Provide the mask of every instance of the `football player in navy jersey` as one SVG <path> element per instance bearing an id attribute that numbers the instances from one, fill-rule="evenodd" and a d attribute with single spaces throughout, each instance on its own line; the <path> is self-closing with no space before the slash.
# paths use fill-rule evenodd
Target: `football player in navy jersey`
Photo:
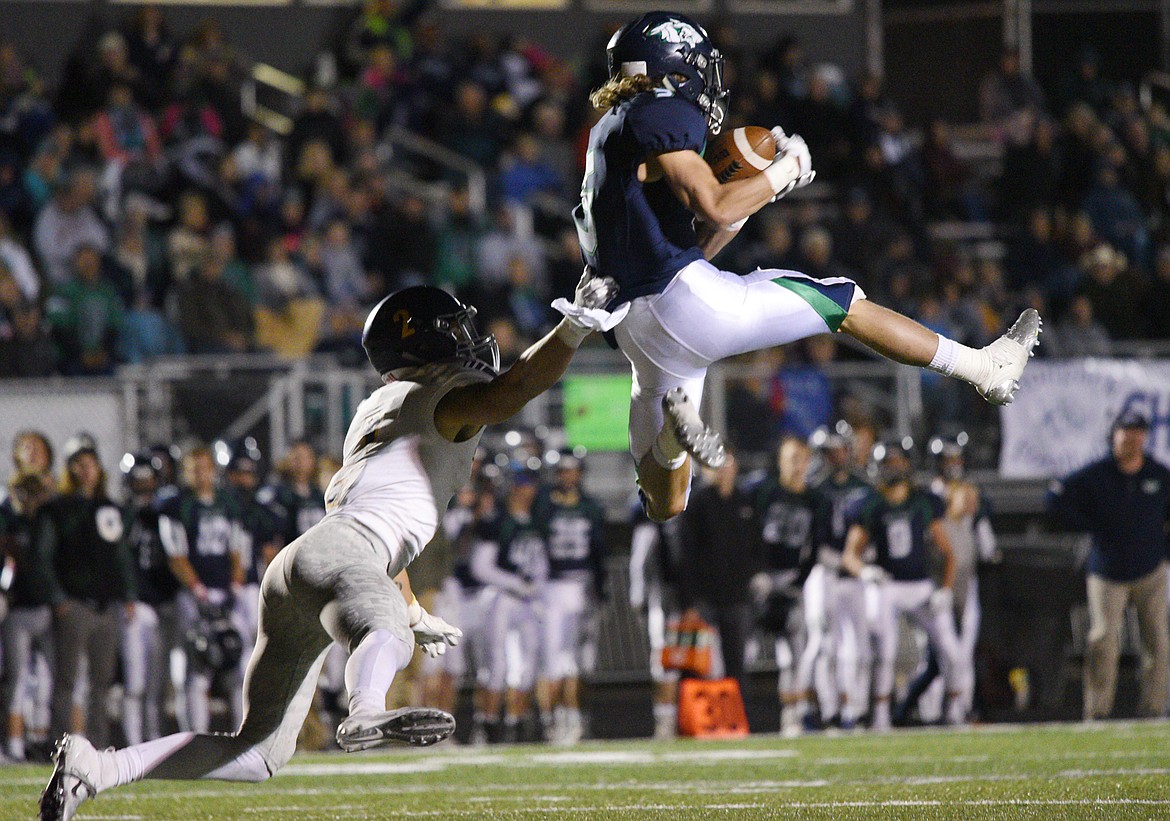
<path id="1" fill-rule="evenodd" d="M 803 440 L 787 437 L 781 442 L 777 456 L 778 475 L 767 479 L 756 489 L 754 502 L 759 533 L 761 569 L 751 580 L 751 590 L 760 612 L 758 622 L 775 637 L 777 663 L 780 669 L 778 690 L 782 708 L 782 731 L 790 734 L 817 726 L 809 712 L 814 668 L 825 632 L 816 622 L 823 617 L 823 581 L 812 575 L 819 551 L 830 539 L 831 506 L 827 498 L 808 486 L 808 472 L 811 460 L 811 449 Z"/>
<path id="2" fill-rule="evenodd" d="M 867 479 L 852 467 L 853 429 L 841 419 L 832 429 L 820 429 L 811 436 L 811 444 L 821 450 L 825 466 L 823 476 L 814 487 L 829 500 L 831 508 L 831 526 L 829 543 L 818 553 L 818 562 L 822 569 L 825 640 L 822 645 L 816 678 L 822 717 L 828 721 L 836 710 L 843 729 L 853 729 L 858 718 L 868 711 L 872 654 L 863 583 L 842 568 L 842 557 L 850 521 L 861 504 L 874 490 Z"/>
<path id="3" fill-rule="evenodd" d="M 197 446 L 182 458 L 183 490 L 160 505 L 159 529 L 171 570 L 181 583 L 176 602 L 180 633 L 183 637 L 217 608 L 231 612 L 246 580 L 246 565 L 251 552 L 250 539 L 242 524 L 239 508 L 227 490 L 219 487 L 214 457 L 209 447 Z M 195 732 L 207 732 L 210 723 L 209 694 L 214 671 L 203 669 L 196 654 L 188 647 L 186 685 L 187 708 L 186 725 Z M 231 681 L 233 726 L 238 726 L 243 710 L 237 672 L 224 671 Z"/>
<path id="4" fill-rule="evenodd" d="M 542 668 L 537 692 L 548 739 L 556 743 L 571 744 L 580 741 L 583 734 L 579 698 L 579 677 L 587 617 L 605 594 L 604 514 L 599 504 L 581 489 L 582 461 L 572 454 L 562 454 L 556 464 L 554 485 L 540 496 L 534 517 L 547 523 L 548 531 L 549 580 L 544 589 L 542 638 L 541 645 Z"/>
<path id="5" fill-rule="evenodd" d="M 549 578 L 548 523 L 536 516 L 535 503 L 539 489 L 539 472 L 522 466 L 514 469 L 510 487 L 498 514 L 479 523 L 471 565 L 473 576 L 491 590 L 487 630 L 488 682 L 485 708 L 488 714 L 488 727 L 493 725 L 503 701 L 504 725 L 503 735 L 488 733 L 506 741 L 519 741 L 520 722 L 529 713 L 536 675 L 543 589 Z M 517 654 L 508 653 L 510 634 L 518 640 L 521 652 Z"/>
<path id="6" fill-rule="evenodd" d="M 647 513 L 655 520 L 669 519 L 685 508 L 691 477 L 690 457 L 713 468 L 723 461 L 721 438 L 704 425 L 698 413 L 707 366 L 725 357 L 787 343 L 814 334 L 843 331 L 895 361 L 921 366 L 968 381 L 991 403 L 1010 403 L 1041 326 L 1037 313 L 1029 308 L 1005 335 L 982 350 L 970 349 L 869 301 L 853 281 L 840 277 L 818 280 L 793 271 L 762 269 L 743 277 L 719 270 L 708 262 L 759 208 L 813 181 L 811 156 L 803 139 L 772 128 L 777 151 L 774 160 L 758 175 L 721 184 L 702 157 L 709 133 L 718 134 L 725 119 L 728 91 L 723 82 L 723 57 L 700 25 L 677 13 L 650 12 L 618 29 L 607 46 L 609 81 L 590 95 L 593 106 L 604 113 L 590 132 L 579 206 L 573 211 L 586 268 L 617 281 L 620 295 L 607 308 L 617 323 L 614 338 L 633 368 L 629 440 Z"/>
<path id="7" fill-rule="evenodd" d="M 165 682 L 170 678 L 170 651 L 179 644 L 176 608 L 176 598 L 181 585 L 171 570 L 159 529 L 159 509 L 157 504 L 158 478 L 155 458 L 149 453 L 125 455 L 122 464 L 129 497 L 127 503 L 127 538 L 136 570 L 138 598 L 132 614 L 124 620 L 122 627 L 122 657 L 124 688 L 122 726 L 128 742 L 134 744 L 161 736 L 160 708 Z M 179 705 L 185 701 L 180 692 Z"/>
<path id="8" fill-rule="evenodd" d="M 955 577 L 954 551 L 944 523 L 945 505 L 937 495 L 914 487 L 909 445 L 904 441 L 896 443 L 880 443 L 873 448 L 880 492 L 869 496 L 862 504 L 848 533 L 842 564 L 847 571 L 878 587 L 878 604 L 876 622 L 878 653 L 874 688 L 873 729 L 886 730 L 891 727 L 891 702 L 898 637 L 898 616 L 904 614 L 922 629 L 936 652 L 951 701 L 948 721 L 959 724 L 966 709 L 958 691 L 957 644 L 953 613 L 953 588 Z M 937 589 L 931 578 L 930 541 L 943 559 L 942 584 Z M 871 542 L 876 552 L 875 564 L 865 564 L 863 554 Z"/>

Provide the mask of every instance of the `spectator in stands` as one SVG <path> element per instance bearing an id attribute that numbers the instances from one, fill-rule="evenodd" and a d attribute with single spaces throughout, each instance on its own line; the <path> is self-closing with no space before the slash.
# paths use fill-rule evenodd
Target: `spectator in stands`
<path id="1" fill-rule="evenodd" d="M 1053 220 L 1047 207 L 1037 206 L 1027 214 L 1024 233 L 1009 242 L 1005 264 L 1008 282 L 1014 290 L 1022 290 L 1030 286 L 1042 286 L 1055 276 L 1060 263 L 1059 249 L 1054 240 Z"/>
<path id="2" fill-rule="evenodd" d="M 506 122 L 488 107 L 488 93 L 482 84 L 467 78 L 455 87 L 453 105 L 443 111 L 437 131 L 445 146 L 485 168 L 491 169 L 495 168 L 500 149 L 506 140 L 508 129 Z"/>
<path id="3" fill-rule="evenodd" d="M 299 261 L 290 256 L 280 239 L 269 242 L 267 261 L 253 269 L 260 303 L 255 310 L 256 328 L 256 342 L 259 347 L 270 350 L 285 358 L 296 359 L 304 356 L 314 349 L 319 338 L 322 318 L 325 312 L 325 305 L 308 273 Z"/>
<path id="4" fill-rule="evenodd" d="M 1061 166 L 1061 159 L 1056 149 L 1056 127 L 1048 118 L 1039 114 L 1030 114 L 1013 119 L 1006 131 L 1002 173 L 997 181 L 1000 203 L 1000 216 L 1010 223 L 1018 223 L 1028 213 L 1034 209 L 1051 207 L 1057 201 Z"/>
<path id="5" fill-rule="evenodd" d="M 1132 192 L 1121 185 L 1118 168 L 1106 161 L 1098 170 L 1095 183 L 1083 200 L 1082 208 L 1089 217 L 1098 236 L 1128 256 L 1133 265 L 1148 270 L 1149 232 L 1147 226 L 1147 219 L 1138 201 Z"/>
<path id="6" fill-rule="evenodd" d="M 435 236 L 430 223 L 425 201 L 417 195 L 408 193 L 396 198 L 396 203 L 383 203 L 374 218 L 373 228 L 364 259 L 366 268 L 381 275 L 387 291 L 406 286 L 430 282 L 435 262 Z"/>
<path id="7" fill-rule="evenodd" d="M 800 264 L 796 253 L 792 226 L 787 215 L 778 209 L 762 212 L 758 220 L 759 228 L 759 236 L 748 245 L 737 249 L 733 246 L 732 251 L 740 254 L 743 260 L 742 267 L 746 270 L 752 270 L 758 267 L 765 268 L 795 268 Z"/>
<path id="8" fill-rule="evenodd" d="M 729 450 L 724 465 L 708 475 L 706 483 L 695 491 L 686 510 L 680 518 L 683 550 L 681 579 L 683 604 L 716 628 L 719 637 L 723 674 L 743 682 L 746 644 L 751 625 L 749 582 L 756 569 L 755 538 L 751 497 L 738 484 L 738 461 Z"/>
<path id="9" fill-rule="evenodd" d="M 178 304 L 179 322 L 188 350 L 193 353 L 206 354 L 246 352 L 251 346 L 254 329 L 252 310 L 243 294 L 224 281 L 225 261 L 209 253 L 180 290 Z"/>
<path id="10" fill-rule="evenodd" d="M 157 109 L 161 102 L 161 95 L 154 92 L 165 91 L 177 57 L 177 45 L 164 18 L 162 11 L 157 5 L 144 5 L 135 12 L 126 29 L 125 36 L 130 64 L 144 77 L 152 82 L 151 96 L 143 100 L 144 104 Z"/>
<path id="11" fill-rule="evenodd" d="M 252 122 L 248 124 L 246 139 L 235 147 L 232 154 L 237 172 L 242 179 L 249 181 L 257 179 L 270 186 L 280 186 L 282 167 L 281 145 L 271 131 L 261 123 Z"/>
<path id="12" fill-rule="evenodd" d="M 801 344 L 790 346 L 789 350 L 803 350 L 803 360 L 792 361 L 781 367 L 773 379 L 771 391 L 773 406 L 780 414 L 779 431 L 805 440 L 819 427 L 827 425 L 834 413 L 832 385 L 825 373 L 825 366 L 834 360 L 836 355 L 836 343 L 832 335 L 824 334 L 806 338 Z"/>
<path id="13" fill-rule="evenodd" d="M 83 104 L 82 113 L 90 114 L 111 97 L 110 93 L 117 84 L 127 85 L 136 95 L 143 99 L 154 99 L 155 95 L 150 92 L 157 90 L 161 92 L 159 78 L 145 76 L 130 60 L 129 51 L 125 37 L 117 31 L 108 31 L 100 39 L 97 46 L 98 62 L 89 79 L 87 102 Z"/>
<path id="14" fill-rule="evenodd" d="M 1019 54 L 1015 48 L 1007 48 L 1001 54 L 997 69 L 984 77 L 979 86 L 979 107 L 980 119 L 997 131 L 1011 118 L 1025 112 L 1033 113 L 1042 110 L 1044 105 L 1044 95 L 1038 83 L 1022 71 Z"/>
<path id="15" fill-rule="evenodd" d="M 1145 302 L 1148 324 L 1145 334 L 1147 337 L 1155 339 L 1170 339 L 1170 245 L 1161 245 L 1155 254 L 1154 273 Z"/>
<path id="16" fill-rule="evenodd" d="M 1140 338 L 1145 329 L 1144 290 L 1142 281 L 1128 268 L 1126 256 L 1107 244 L 1101 244 L 1081 261 L 1088 274 L 1078 291 L 1088 297 L 1093 306 L 1093 311 L 1112 339 L 1121 340 Z"/>
<path id="17" fill-rule="evenodd" d="M 525 260 L 537 281 L 543 281 L 544 265 L 544 255 L 538 239 L 533 236 L 530 226 L 522 228 L 518 223 L 516 211 L 503 203 L 495 207 L 492 213 L 492 225 L 488 232 L 482 236 L 478 247 L 477 266 L 480 277 L 478 285 L 483 291 L 503 286 L 508 281 L 510 261 L 518 256 Z"/>
<path id="18" fill-rule="evenodd" d="M 480 218 L 472 212 L 469 192 L 466 187 L 461 186 L 453 189 L 448 196 L 446 217 L 437 230 L 434 275 L 435 285 L 451 289 L 463 299 L 468 299 L 478 279 L 477 257 L 476 250 L 485 228 Z M 575 250 L 575 268 L 580 269 L 580 254 L 575 233 L 573 239 Z"/>
<path id="19" fill-rule="evenodd" d="M 96 175 L 89 168 L 79 168 L 69 173 L 55 189 L 52 199 L 41 211 L 37 218 L 34 231 L 34 244 L 37 255 L 44 266 L 44 274 L 51 285 L 60 285 L 70 280 L 75 255 L 81 246 L 89 246 L 103 254 L 109 246 L 109 233 L 93 208 L 96 191 Z"/>
<path id="20" fill-rule="evenodd" d="M 1142 649 L 1140 715 L 1148 717 L 1164 716 L 1167 697 L 1167 678 L 1170 673 L 1170 625 L 1167 607 L 1167 520 L 1170 509 L 1170 470 L 1145 453 L 1151 419 L 1138 409 L 1126 409 L 1116 417 L 1111 429 L 1111 453 L 1055 484 L 1048 499 L 1053 516 L 1064 528 L 1088 532 L 1092 539 L 1087 565 L 1087 587 L 1089 622 L 1084 668 L 1084 717 L 1087 721 L 1108 718 L 1113 709 L 1122 627 L 1127 605 L 1132 604 L 1137 611 Z"/>
<path id="21" fill-rule="evenodd" d="M 183 284 L 208 254 L 211 225 L 207 199 L 204 195 L 191 189 L 181 195 L 178 202 L 178 223 L 169 233 L 167 254 L 171 275 L 176 283 Z"/>
<path id="22" fill-rule="evenodd" d="M 162 146 L 152 119 L 146 111 L 136 104 L 131 87 L 122 81 L 111 84 L 107 106 L 98 113 L 95 123 L 103 159 L 108 163 L 115 162 L 123 166 L 134 164 L 158 165 L 162 158 Z"/>
<path id="23" fill-rule="evenodd" d="M 841 218 L 831 225 L 832 245 L 836 259 L 851 272 L 858 283 L 866 288 L 872 280 L 883 249 L 895 230 L 895 226 L 882 216 L 876 213 L 868 193 L 861 187 L 850 187 L 843 202 Z M 780 268 L 788 267 L 781 263 Z M 776 263 L 770 262 L 769 267 Z"/>
<path id="24" fill-rule="evenodd" d="M 82 245 L 75 251 L 73 260 L 74 276 L 56 287 L 47 305 L 48 316 L 58 343 L 62 371 L 70 375 L 90 375 L 112 373 L 114 344 L 123 322 L 125 306 L 115 287 L 103 275 L 103 263 L 100 249 L 91 245 Z"/>
<path id="25" fill-rule="evenodd" d="M 337 161 L 343 158 L 345 150 L 345 137 L 341 119 L 333 109 L 335 102 L 326 89 L 312 85 L 306 92 L 303 102 L 303 110 L 295 117 L 292 130 L 287 141 L 286 162 L 294 168 L 301 168 L 306 146 L 316 143 L 325 151 L 325 155 Z"/>
<path id="26" fill-rule="evenodd" d="M 89 698 L 86 713 L 86 734 L 104 747 L 109 739 L 107 704 L 116 669 L 122 611 L 132 614 L 137 593 L 133 567 L 125 536 L 122 510 L 108 497 L 105 476 L 92 438 L 83 434 L 73 437 L 65 447 L 66 470 L 62 495 L 46 504 L 36 524 L 34 543 L 38 577 L 43 579 L 54 614 L 55 677 L 51 715 L 51 737 L 56 738 L 71 728 L 73 694 L 83 658 L 86 662 Z"/>
<path id="27" fill-rule="evenodd" d="M 14 279 L 24 299 L 31 301 L 37 300 L 40 293 L 41 281 L 30 255 L 4 211 L 0 209 L 0 263 Z"/>
<path id="28" fill-rule="evenodd" d="M 516 136 L 511 150 L 502 161 L 502 168 L 498 181 L 500 195 L 504 200 L 517 203 L 530 204 L 541 195 L 562 196 L 564 192 L 563 182 L 551 164 L 542 157 L 542 143 L 531 132 L 523 132 Z"/>
<path id="29" fill-rule="evenodd" d="M 1050 348 L 1048 355 L 1054 357 L 1070 358 L 1089 357 L 1108 357 L 1111 352 L 1111 340 L 1105 328 L 1094 316 L 1093 303 L 1086 294 L 1078 294 L 1071 302 L 1066 313 L 1049 332 L 1052 337 L 1045 342 Z"/>
<path id="30" fill-rule="evenodd" d="M 0 259 L 0 377 L 30 377 L 47 376 L 55 370 L 56 355 L 38 304 L 25 298 L 4 262 Z"/>
<path id="31" fill-rule="evenodd" d="M 1104 111 L 1109 99 L 1111 88 L 1110 83 L 1100 76 L 1098 52 L 1094 47 L 1086 45 L 1079 50 L 1074 64 L 1059 81 L 1057 100 L 1058 109 L 1056 113 L 1061 114 L 1076 104 L 1084 104 L 1099 112 Z"/>

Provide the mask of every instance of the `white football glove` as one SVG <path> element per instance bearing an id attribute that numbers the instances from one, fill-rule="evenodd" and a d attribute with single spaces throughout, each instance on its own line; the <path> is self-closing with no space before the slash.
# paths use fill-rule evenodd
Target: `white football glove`
<path id="1" fill-rule="evenodd" d="M 859 577 L 863 582 L 878 584 L 882 584 L 889 580 L 890 576 L 884 569 L 876 565 L 865 565 L 860 572 Z"/>
<path id="2" fill-rule="evenodd" d="M 804 187 L 813 181 L 816 172 L 812 168 L 811 155 L 804 139 L 796 134 L 788 135 L 778 126 L 770 130 L 777 152 L 772 162 L 763 172 L 768 180 L 774 193 L 773 202 L 777 200 L 796 188 Z"/>
<path id="3" fill-rule="evenodd" d="M 408 607 L 409 626 L 414 633 L 416 642 L 423 651 L 433 658 L 444 654 L 448 645 L 455 646 L 463 635 L 461 630 L 442 619 L 427 612 L 416 599 Z"/>
<path id="4" fill-rule="evenodd" d="M 566 321 L 558 327 L 558 332 L 567 344 L 577 347 L 584 338 L 594 331 L 609 331 L 624 318 L 629 309 L 629 303 L 625 303 L 611 313 L 603 308 L 616 296 L 619 287 L 612 278 L 595 276 L 587 266 L 576 288 L 572 304 L 566 298 L 557 298 L 551 306 L 564 316 Z"/>
<path id="5" fill-rule="evenodd" d="M 930 601 L 930 607 L 935 614 L 941 615 L 952 611 L 954 602 L 953 591 L 951 588 L 943 587 L 936 590 L 931 594 Z"/>

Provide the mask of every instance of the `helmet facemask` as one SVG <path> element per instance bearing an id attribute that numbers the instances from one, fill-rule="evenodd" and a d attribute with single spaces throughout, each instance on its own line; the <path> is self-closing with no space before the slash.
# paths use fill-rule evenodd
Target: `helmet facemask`
<path id="1" fill-rule="evenodd" d="M 498 373 L 500 365 L 499 347 L 493 334 L 480 335 L 474 321 L 477 312 L 474 306 L 468 306 L 463 310 L 450 314 L 436 317 L 433 324 L 435 330 L 450 335 L 455 341 L 455 358 L 469 368 L 484 371 L 494 376 Z"/>

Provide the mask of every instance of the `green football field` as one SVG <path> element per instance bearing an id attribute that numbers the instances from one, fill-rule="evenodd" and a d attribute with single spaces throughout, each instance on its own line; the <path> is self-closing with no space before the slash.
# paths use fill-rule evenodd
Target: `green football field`
<path id="1" fill-rule="evenodd" d="M 584 819 L 877 818 L 1023 818 L 1170 819 L 1170 723 L 1120 723 L 1094 726 L 1040 726 L 787 739 L 763 735 L 738 741 L 614 742 L 592 743 L 569 749 L 530 746 L 477 749 L 444 745 L 429 751 L 394 750 L 391 754 L 300 755 L 277 777 L 261 785 L 208 782 L 146 782 L 110 792 L 84 805 L 78 818 L 135 819 L 317 819 L 454 818 L 522 819 L 567 817 Z M 18 766 L 0 769 L 0 819 L 35 818 L 35 800 L 49 772 L 47 767 Z"/>

